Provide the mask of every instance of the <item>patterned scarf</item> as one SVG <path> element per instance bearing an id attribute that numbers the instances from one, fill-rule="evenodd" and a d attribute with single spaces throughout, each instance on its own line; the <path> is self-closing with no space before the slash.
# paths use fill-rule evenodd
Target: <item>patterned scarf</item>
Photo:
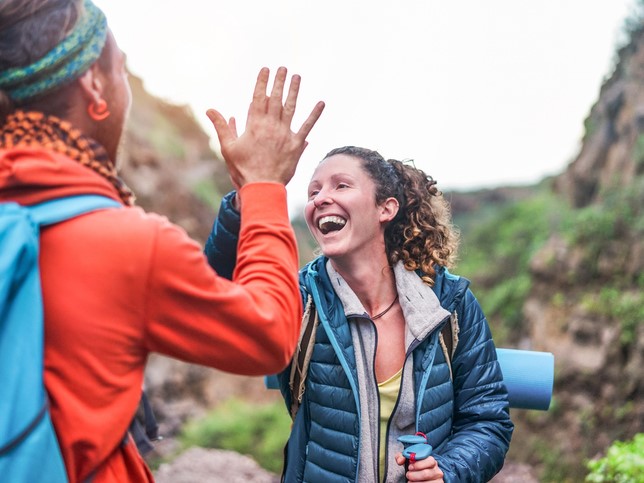
<path id="1" fill-rule="evenodd" d="M 117 190 L 122 201 L 127 205 L 133 206 L 135 198 L 132 192 L 118 175 L 114 164 L 103 147 L 96 141 L 84 135 L 77 129 L 73 128 L 70 123 L 53 116 L 48 116 L 38 112 L 30 112 L 16 111 L 6 117 L 4 124 L 0 128 L 0 148 L 29 147 L 45 148 L 67 156 L 94 171 L 109 181 Z"/>

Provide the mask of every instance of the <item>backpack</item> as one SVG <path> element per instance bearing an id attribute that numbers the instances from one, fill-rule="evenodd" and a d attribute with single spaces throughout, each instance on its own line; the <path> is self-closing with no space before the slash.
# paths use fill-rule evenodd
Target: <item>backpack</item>
<path id="1" fill-rule="evenodd" d="M 44 321 L 39 269 L 39 227 L 55 224 L 94 210 L 122 206 L 118 202 L 102 196 L 92 195 L 83 195 L 57 199 L 30 207 L 24 207 L 14 203 L 0 203 L 0 320 L 0 428 L 0 473 L 3 481 L 18 482 L 67 482 L 67 474 L 49 412 L 49 406 L 43 378 Z"/>

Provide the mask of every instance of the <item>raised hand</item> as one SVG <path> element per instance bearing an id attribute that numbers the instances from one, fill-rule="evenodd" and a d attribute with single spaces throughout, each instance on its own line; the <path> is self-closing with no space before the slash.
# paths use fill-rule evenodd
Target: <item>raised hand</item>
<path id="1" fill-rule="evenodd" d="M 262 68 L 259 73 L 249 109 L 245 131 L 238 137 L 235 118 L 231 117 L 228 123 L 218 111 L 211 109 L 206 112 L 215 127 L 231 179 L 237 189 L 250 182 L 276 182 L 287 184 L 294 174 L 298 162 L 307 144 L 306 138 L 320 116 L 324 108 L 324 102 L 318 102 L 297 132 L 291 131 L 291 124 L 295 111 L 301 79 L 299 75 L 292 76 L 286 100 L 283 104 L 283 94 L 287 72 L 286 67 L 280 67 L 277 71 L 270 96 L 266 95 L 269 76 L 269 68 Z"/>

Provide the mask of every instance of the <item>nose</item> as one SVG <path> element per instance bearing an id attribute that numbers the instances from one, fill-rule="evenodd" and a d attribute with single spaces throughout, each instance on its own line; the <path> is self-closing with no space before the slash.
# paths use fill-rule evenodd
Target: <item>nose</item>
<path id="1" fill-rule="evenodd" d="M 326 190 L 320 190 L 313 198 L 313 203 L 316 208 L 322 207 L 322 206 L 330 204 L 332 201 L 329 196 Z"/>

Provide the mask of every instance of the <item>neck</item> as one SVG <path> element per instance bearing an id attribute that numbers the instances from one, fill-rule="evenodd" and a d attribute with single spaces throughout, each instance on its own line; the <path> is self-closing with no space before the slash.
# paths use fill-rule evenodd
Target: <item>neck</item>
<path id="1" fill-rule="evenodd" d="M 354 263 L 349 260 L 331 260 L 332 266 L 342 277 L 358 298 L 367 312 L 372 315 L 379 314 L 390 306 L 396 297 L 397 292 L 394 274 L 385 256 L 377 258 L 365 258 Z"/>

